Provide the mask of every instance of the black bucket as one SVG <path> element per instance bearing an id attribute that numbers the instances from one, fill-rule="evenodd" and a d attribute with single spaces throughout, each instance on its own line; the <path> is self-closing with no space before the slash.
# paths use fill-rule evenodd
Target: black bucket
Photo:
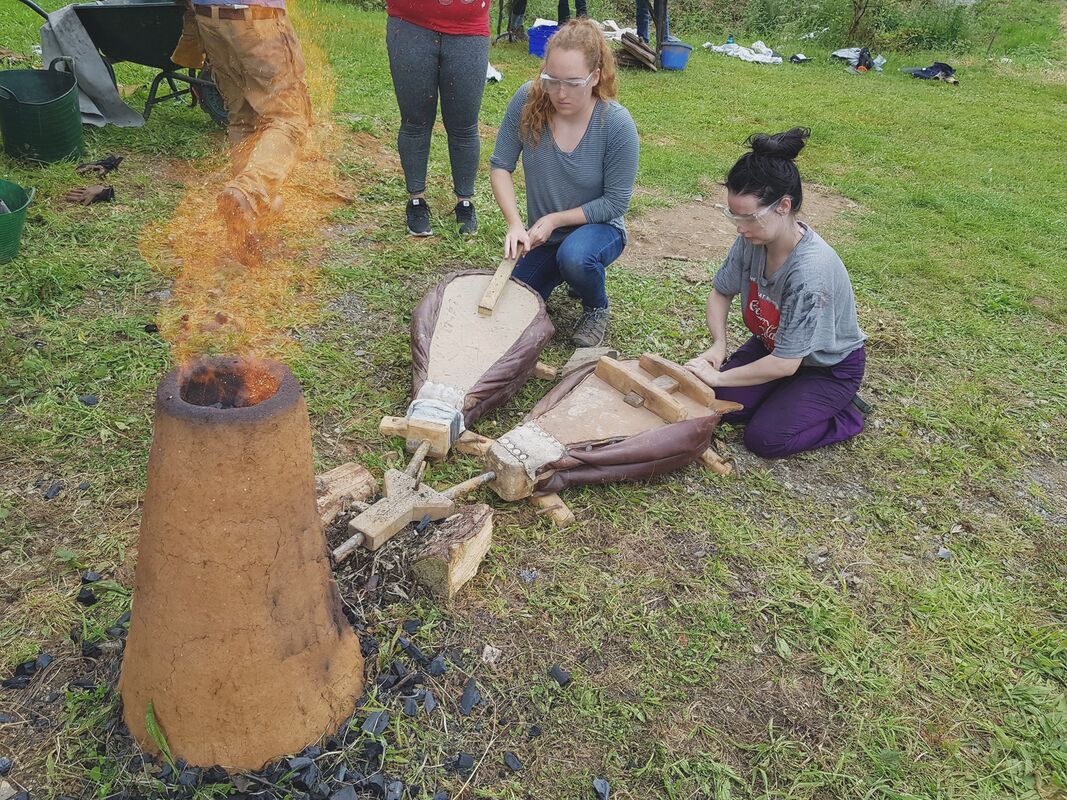
<path id="1" fill-rule="evenodd" d="M 14 158 L 50 163 L 81 156 L 84 147 L 77 83 L 74 73 L 57 70 L 56 65 L 61 59 L 54 59 L 47 70 L 12 70 L 0 71 L 0 135 L 2 135 L 4 152 Z"/>

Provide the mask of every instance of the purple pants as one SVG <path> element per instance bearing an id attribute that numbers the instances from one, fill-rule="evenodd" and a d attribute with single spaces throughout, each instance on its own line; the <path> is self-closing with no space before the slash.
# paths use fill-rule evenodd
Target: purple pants
<path id="1" fill-rule="evenodd" d="M 847 440 L 860 433 L 864 427 L 864 417 L 851 402 L 861 384 L 865 367 L 865 350 L 862 346 L 832 367 L 801 366 L 794 375 L 762 384 L 744 387 L 723 387 L 715 389 L 716 398 L 744 404 L 744 409 L 724 416 L 724 422 L 747 423 L 743 443 L 754 453 L 765 458 L 780 458 Z M 770 354 L 757 337 L 752 337 L 725 361 L 723 371 L 751 363 Z"/>

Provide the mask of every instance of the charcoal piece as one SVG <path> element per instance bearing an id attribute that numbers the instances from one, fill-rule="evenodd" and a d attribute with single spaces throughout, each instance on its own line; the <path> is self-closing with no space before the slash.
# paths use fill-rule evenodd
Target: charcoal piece
<path id="1" fill-rule="evenodd" d="M 369 636 L 359 636 L 362 654 L 365 659 L 370 659 L 375 657 L 380 650 L 380 644 L 376 638 Z"/>
<path id="2" fill-rule="evenodd" d="M 384 746 L 380 741 L 374 740 L 368 740 L 364 746 L 364 750 L 365 760 L 368 768 L 374 770 L 378 769 L 381 765 L 382 759 L 384 752 Z"/>
<path id="3" fill-rule="evenodd" d="M 87 481 L 84 481 L 79 484 L 77 488 L 82 491 L 85 491 L 91 488 L 91 483 Z"/>
<path id="4" fill-rule="evenodd" d="M 397 681 L 397 677 L 393 674 L 385 673 L 378 676 L 376 683 L 380 690 L 380 691 L 385 692 L 391 691 Z"/>
<path id="5" fill-rule="evenodd" d="M 77 602 L 85 606 L 92 606 L 97 602 L 97 598 L 94 592 L 90 589 L 86 588 L 82 588 L 76 598 Z"/>
<path id="6" fill-rule="evenodd" d="M 299 771 L 312 764 L 314 759 L 304 756 L 290 758 L 287 763 L 290 770 Z"/>
<path id="7" fill-rule="evenodd" d="M 414 695 L 409 695 L 404 700 L 404 705 L 403 710 L 405 715 L 409 717 L 415 717 L 418 713 L 418 698 Z"/>
<path id="8" fill-rule="evenodd" d="M 25 675 L 8 678 L 0 682 L 1 687 L 7 689 L 23 689 L 30 683 L 30 676 Z"/>
<path id="9" fill-rule="evenodd" d="M 372 592 L 378 589 L 381 582 L 380 577 L 376 574 L 370 576 L 364 585 L 364 587 L 368 592 Z"/>
<path id="10" fill-rule="evenodd" d="M 109 637 L 118 639 L 119 638 L 124 638 L 128 634 L 128 630 L 124 627 L 116 627 L 108 628 L 106 632 Z"/>
<path id="11" fill-rule="evenodd" d="M 159 331 L 158 325 L 154 323 L 149 323 L 143 326 L 143 330 L 147 333 L 158 333 Z"/>
<path id="12" fill-rule="evenodd" d="M 352 786 L 346 786 L 330 795 L 329 800 L 358 800 L 357 794 Z"/>
<path id="13" fill-rule="evenodd" d="M 45 697 L 44 702 L 47 703 L 52 703 L 59 699 L 62 695 L 58 692 L 51 692 Z"/>
<path id="14" fill-rule="evenodd" d="M 116 622 L 116 626 L 120 626 L 125 625 L 129 623 L 133 612 L 127 611 L 120 616 Z"/>
<path id="15" fill-rule="evenodd" d="M 309 759 L 310 763 L 305 767 L 299 776 L 294 779 L 293 785 L 305 791 L 311 791 L 314 786 L 318 783 L 322 776 L 321 770 L 315 762 Z"/>
<path id="16" fill-rule="evenodd" d="M 219 765 L 215 765 L 205 770 L 203 774 L 202 783 L 206 785 L 218 784 L 227 782 L 229 778 L 227 771 Z"/>
<path id="17" fill-rule="evenodd" d="M 199 768 L 187 766 L 183 768 L 178 778 L 178 786 L 189 788 L 194 788 L 200 783 L 202 772 Z"/>
<path id="18" fill-rule="evenodd" d="M 503 758 L 504 763 L 511 771 L 516 772 L 520 771 L 523 767 L 522 763 L 515 753 L 511 751 L 505 751 Z"/>
<path id="19" fill-rule="evenodd" d="M 447 672 L 448 667 L 443 654 L 437 654 L 429 663 L 428 669 L 430 676 L 439 677 Z"/>
<path id="20" fill-rule="evenodd" d="M 82 584 L 88 584 L 97 582 L 103 579 L 102 575 L 91 570 L 87 570 L 81 574 L 81 580 Z"/>
<path id="21" fill-rule="evenodd" d="M 427 714 L 431 714 L 436 708 L 438 704 L 431 690 L 425 690 L 423 693 L 423 706 Z"/>
<path id="22" fill-rule="evenodd" d="M 467 717 L 473 709 L 473 708 L 481 702 L 482 698 L 476 684 L 475 678 L 471 677 L 468 681 L 460 700 L 459 707 L 460 713 Z"/>
<path id="23" fill-rule="evenodd" d="M 433 796 L 432 800 L 450 800 L 450 794 L 445 790 L 438 790 Z"/>
<path id="24" fill-rule="evenodd" d="M 6 775 L 11 770 L 13 766 L 13 762 L 10 758 L 2 757 L 0 760 L 0 776 Z"/>
<path id="25" fill-rule="evenodd" d="M 28 791 L 21 791 L 14 795 L 13 800 L 30 800 L 30 795 Z"/>
<path id="26" fill-rule="evenodd" d="M 378 796 L 384 796 L 386 789 L 386 779 L 380 772 L 377 772 L 365 778 L 361 783 L 360 788 L 372 791 Z"/>
<path id="27" fill-rule="evenodd" d="M 428 513 L 415 525 L 415 531 L 418 533 L 423 533 L 432 521 L 431 517 Z"/>
<path id="28" fill-rule="evenodd" d="M 343 782 L 347 774 L 348 770 L 346 764 L 341 764 L 338 768 L 334 776 L 334 780 L 338 782 Z"/>
<path id="29" fill-rule="evenodd" d="M 98 404 L 98 399 L 97 395 L 93 394 L 86 394 L 84 395 L 79 395 L 78 398 L 81 403 L 86 406 L 90 407 L 94 406 Z"/>
<path id="30" fill-rule="evenodd" d="M 94 678 L 86 675 L 75 679 L 70 682 L 69 686 L 80 689 L 87 690 L 93 690 L 98 686 Z"/>
<path id="31" fill-rule="evenodd" d="M 402 627 L 407 634 L 414 635 L 422 626 L 422 622 L 418 619 L 410 619 L 402 622 Z"/>
<path id="32" fill-rule="evenodd" d="M 163 763 L 159 770 L 155 775 L 157 779 L 165 783 L 170 783 L 174 776 L 174 772 L 172 768 L 169 764 Z"/>
<path id="33" fill-rule="evenodd" d="M 399 780 L 394 780 L 387 785 L 385 795 L 385 800 L 402 800 L 402 796 L 404 792 L 405 784 Z"/>
<path id="34" fill-rule="evenodd" d="M 390 666 L 390 671 L 399 679 L 406 677 L 410 672 L 407 666 L 400 660 L 395 660 Z"/>
<path id="35" fill-rule="evenodd" d="M 81 645 L 81 653 L 84 658 L 96 658 L 101 654 L 101 650 L 97 643 L 91 642 L 83 641 Z"/>
<path id="36" fill-rule="evenodd" d="M 7 724 L 11 723 L 15 721 L 13 716 L 9 714 L 5 713 L 0 713 L 0 724 Z"/>
<path id="37" fill-rule="evenodd" d="M 17 664 L 15 671 L 15 676 L 29 676 L 33 674 L 37 671 L 38 667 L 36 659 L 31 659 Z"/>
<path id="38" fill-rule="evenodd" d="M 301 755 L 312 759 L 316 759 L 323 754 L 323 748 L 315 744 L 307 747 L 302 751 Z"/>
<path id="39" fill-rule="evenodd" d="M 598 800 L 609 800 L 609 796 L 611 788 L 607 780 L 601 778 L 593 779 L 592 786 Z"/>
<path id="40" fill-rule="evenodd" d="M 36 659 L 36 666 L 39 671 L 45 669 L 55 660 L 53 655 L 46 653 L 40 653 Z"/>
<path id="41" fill-rule="evenodd" d="M 474 759 L 473 755 L 466 753 L 461 753 L 457 755 L 455 763 L 456 770 L 462 772 L 468 772 L 472 770 L 474 766 Z"/>
<path id="42" fill-rule="evenodd" d="M 572 678 L 571 674 L 557 665 L 553 665 L 548 672 L 548 675 L 554 679 L 561 687 L 565 687 L 571 682 Z"/>
<path id="43" fill-rule="evenodd" d="M 65 488 L 65 484 L 61 481 L 53 481 L 45 491 L 42 496 L 46 500 L 54 499 Z"/>
<path id="44" fill-rule="evenodd" d="M 428 660 L 423 652 L 412 642 L 404 637 L 400 637 L 398 643 L 405 653 L 417 663 L 422 664 L 426 664 Z"/>
<path id="45" fill-rule="evenodd" d="M 327 800 L 330 794 L 330 786 L 328 782 L 324 781 L 319 783 L 311 790 L 310 794 L 313 800 Z"/>
<path id="46" fill-rule="evenodd" d="M 531 725 L 528 730 L 528 738 L 533 739 L 538 737 L 542 734 L 542 730 L 539 726 L 535 725 Z"/>

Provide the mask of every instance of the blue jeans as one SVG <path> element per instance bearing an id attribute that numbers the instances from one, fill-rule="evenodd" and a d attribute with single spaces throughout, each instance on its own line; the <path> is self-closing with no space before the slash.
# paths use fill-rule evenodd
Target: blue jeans
<path id="1" fill-rule="evenodd" d="M 651 4 L 652 0 L 637 0 L 636 5 L 636 21 L 637 35 L 646 43 L 650 43 L 649 32 L 649 26 L 652 15 L 651 8 Z M 669 19 L 665 21 L 664 39 L 668 35 L 669 31 Z"/>
<path id="2" fill-rule="evenodd" d="M 579 226 L 560 243 L 546 243 L 526 253 L 518 262 L 513 273 L 514 277 L 528 284 L 547 301 L 553 290 L 565 281 L 580 297 L 585 310 L 607 308 L 609 304 L 605 285 L 606 267 L 620 256 L 624 248 L 624 239 L 621 231 L 610 224 L 598 223 Z"/>

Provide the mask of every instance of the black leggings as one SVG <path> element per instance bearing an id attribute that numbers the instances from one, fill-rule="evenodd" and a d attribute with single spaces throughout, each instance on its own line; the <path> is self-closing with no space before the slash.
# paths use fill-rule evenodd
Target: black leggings
<path id="1" fill-rule="evenodd" d="M 511 7 L 511 11 L 512 27 L 517 27 L 523 25 L 522 21 L 526 11 L 527 0 L 512 0 Z M 569 0 L 558 0 L 558 20 L 561 25 L 570 19 L 570 15 Z M 587 0 L 575 0 L 575 15 L 581 17 L 587 16 Z"/>

